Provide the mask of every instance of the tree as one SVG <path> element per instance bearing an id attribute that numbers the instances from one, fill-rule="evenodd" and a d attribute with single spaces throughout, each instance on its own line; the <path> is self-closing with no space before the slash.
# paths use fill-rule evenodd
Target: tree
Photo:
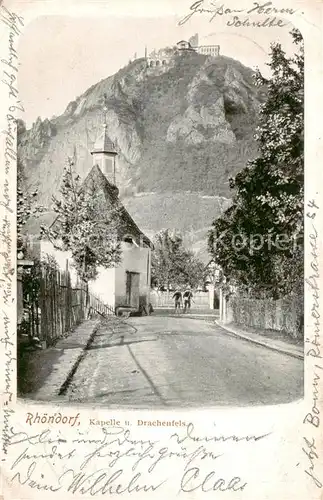
<path id="1" fill-rule="evenodd" d="M 193 252 L 187 251 L 187 257 L 185 269 L 185 273 L 184 278 L 186 278 L 183 284 L 187 283 L 193 288 L 200 286 L 204 287 L 205 279 L 206 281 L 207 272 L 205 264 L 198 259 Z"/>
<path id="2" fill-rule="evenodd" d="M 210 252 L 221 266 L 228 280 L 235 281 L 257 293 L 261 292 L 276 298 L 302 288 L 303 272 L 303 218 L 304 164 L 303 144 L 304 124 L 304 59 L 303 42 L 299 32 L 294 29 L 291 33 L 297 51 L 291 59 L 287 57 L 279 43 L 272 44 L 269 65 L 272 75 L 270 79 L 264 79 L 258 70 L 255 75 L 255 85 L 267 87 L 267 101 L 261 106 L 259 123 L 255 135 L 259 148 L 259 154 L 256 159 L 248 162 L 247 166 L 230 181 L 230 187 L 235 190 L 232 206 L 214 223 L 208 239 Z"/>
<path id="3" fill-rule="evenodd" d="M 121 245 L 118 236 L 118 230 L 120 221 L 118 204 L 109 206 L 98 190 L 84 188 L 79 175 L 74 174 L 73 169 L 75 165 L 75 158 L 68 158 L 68 164 L 64 169 L 60 192 L 60 199 L 53 196 L 53 210 L 58 215 L 53 225 L 49 228 L 41 227 L 42 235 L 51 241 L 56 249 L 64 251 L 70 251 L 78 276 L 87 283 L 97 277 L 99 267 L 109 268 L 119 263 L 121 259 Z"/>
<path id="4" fill-rule="evenodd" d="M 152 257 L 152 280 L 160 287 L 165 286 L 168 291 L 171 287 L 181 287 L 189 284 L 193 288 L 204 282 L 205 274 L 205 265 L 195 257 L 194 253 L 184 248 L 182 237 L 168 229 L 157 234 L 154 241 L 154 249 Z"/>

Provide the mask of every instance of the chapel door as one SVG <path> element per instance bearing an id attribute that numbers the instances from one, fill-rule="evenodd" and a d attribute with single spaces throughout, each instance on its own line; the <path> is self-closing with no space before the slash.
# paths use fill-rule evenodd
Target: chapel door
<path id="1" fill-rule="evenodd" d="M 139 273 L 131 272 L 127 272 L 126 291 L 126 293 L 127 305 L 133 307 L 137 309 L 139 309 L 139 289 L 140 275 Z"/>

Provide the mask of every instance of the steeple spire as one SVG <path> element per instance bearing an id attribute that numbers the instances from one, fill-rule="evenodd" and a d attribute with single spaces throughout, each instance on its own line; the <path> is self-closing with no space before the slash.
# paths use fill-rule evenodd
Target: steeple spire
<path id="1" fill-rule="evenodd" d="M 116 161 L 117 152 L 115 147 L 108 135 L 107 118 L 108 107 L 107 102 L 107 97 L 104 93 L 103 114 L 103 129 L 98 135 L 93 148 L 91 152 L 93 159 L 93 165 L 98 165 L 102 172 L 111 183 L 115 186 L 115 173 Z"/>
<path id="2" fill-rule="evenodd" d="M 92 149 L 91 154 L 96 153 L 105 153 L 115 155 L 117 155 L 117 152 L 113 143 L 108 135 L 107 126 L 108 101 L 106 93 L 104 93 L 103 100 L 103 122 L 102 127 L 103 125 L 103 131 L 99 133 L 95 142 L 93 150 Z"/>

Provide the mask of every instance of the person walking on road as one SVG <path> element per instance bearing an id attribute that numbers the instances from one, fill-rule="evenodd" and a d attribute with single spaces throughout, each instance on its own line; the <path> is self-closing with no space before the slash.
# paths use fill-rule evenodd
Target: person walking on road
<path id="1" fill-rule="evenodd" d="M 178 289 L 177 289 L 174 294 L 172 298 L 175 299 L 175 313 L 180 314 L 180 309 L 182 305 L 182 294 L 180 290 Z"/>
<path id="2" fill-rule="evenodd" d="M 190 310 L 191 306 L 191 300 L 193 299 L 193 295 L 190 288 L 187 288 L 184 293 L 183 295 L 184 303 L 184 313 L 185 313 Z"/>

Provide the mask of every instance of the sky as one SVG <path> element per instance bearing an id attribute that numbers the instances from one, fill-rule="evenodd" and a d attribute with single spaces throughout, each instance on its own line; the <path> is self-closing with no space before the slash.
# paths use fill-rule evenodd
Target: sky
<path id="1" fill-rule="evenodd" d="M 239 30 L 226 27 L 220 23 L 211 23 L 203 16 L 195 16 L 182 26 L 178 26 L 179 17 L 173 16 L 148 18 L 140 17 L 94 17 L 42 16 L 27 24 L 19 42 L 18 50 L 19 62 L 18 88 L 25 111 L 22 117 L 29 128 L 39 115 L 43 119 L 62 114 L 70 101 L 74 100 L 92 85 L 113 74 L 136 56 L 143 57 L 146 45 L 148 53 L 153 49 L 174 45 L 177 41 L 188 38 L 198 32 L 201 44 L 213 43 L 220 45 L 220 54 L 234 58 L 252 68 L 259 67 L 264 74 L 269 75 L 267 66 L 270 42 L 279 41 L 288 54 L 293 50 L 289 33 L 292 27 L 290 24 L 283 28 L 270 28 L 266 29 L 244 28 Z"/>

